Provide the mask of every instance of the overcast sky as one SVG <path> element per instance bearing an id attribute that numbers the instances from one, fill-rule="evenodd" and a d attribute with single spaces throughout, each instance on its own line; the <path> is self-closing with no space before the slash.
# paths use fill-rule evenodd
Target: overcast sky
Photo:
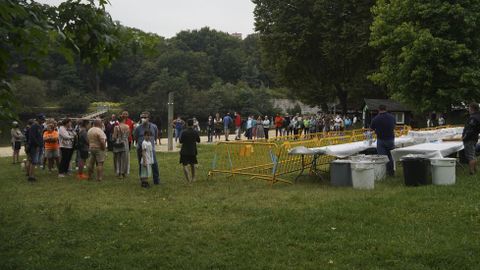
<path id="1" fill-rule="evenodd" d="M 253 14 L 254 4 L 249 0 L 110 0 L 111 5 L 106 8 L 114 20 L 119 21 L 124 25 L 137 28 L 147 32 L 153 32 L 168 38 L 183 30 L 188 30 L 199 29 L 205 26 L 218 30 L 230 33 L 238 32 L 242 33 L 244 37 L 254 32 L 254 23 Z M 57 5 L 64 1 L 58 0 L 35 0 L 38 2 L 53 5 Z"/>

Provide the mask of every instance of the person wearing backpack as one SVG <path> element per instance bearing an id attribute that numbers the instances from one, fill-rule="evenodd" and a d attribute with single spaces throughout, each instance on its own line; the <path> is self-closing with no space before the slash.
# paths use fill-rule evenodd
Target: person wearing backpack
<path id="1" fill-rule="evenodd" d="M 118 178 L 125 178 L 128 173 L 129 165 L 130 161 L 129 156 L 129 151 L 128 142 L 130 135 L 130 131 L 129 127 L 126 123 L 126 118 L 121 117 L 119 125 L 115 126 L 112 137 L 113 142 L 113 153 L 114 169 L 116 174 Z"/>

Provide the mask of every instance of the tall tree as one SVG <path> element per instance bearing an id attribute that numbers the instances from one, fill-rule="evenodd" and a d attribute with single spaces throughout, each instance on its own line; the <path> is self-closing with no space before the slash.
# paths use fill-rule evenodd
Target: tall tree
<path id="1" fill-rule="evenodd" d="M 99 7 L 97 7 L 94 0 L 90 0 L 86 2 L 79 0 L 68 0 L 59 5 L 58 12 L 57 24 L 66 37 L 66 41 L 69 48 L 76 52 L 84 63 L 90 67 L 91 71 L 92 88 L 98 96 L 100 93 L 100 76 L 106 67 L 108 67 L 117 56 L 120 50 L 120 45 L 118 41 L 118 33 L 119 29 L 105 9 L 105 5 L 109 2 L 105 0 L 99 0 Z"/>
<path id="2" fill-rule="evenodd" d="M 438 110 L 443 111 L 453 104 L 475 99 L 480 99 L 480 36 L 479 32 L 480 18 L 480 1 L 447 1 L 427 0 L 423 1 L 405 0 L 379 0 L 373 10 L 375 17 L 372 27 L 371 45 L 382 50 L 380 70 L 371 77 L 376 83 L 385 85 L 394 96 L 424 111 L 431 110 Z"/>
<path id="3" fill-rule="evenodd" d="M 368 46 L 370 34 L 369 27 L 372 21 L 372 15 L 370 10 L 375 0 L 346 0 L 342 1 L 330 0 L 252 0 L 256 5 L 254 13 L 255 17 L 255 25 L 260 34 L 264 63 L 274 70 L 283 84 L 295 90 L 296 95 L 309 104 L 323 105 L 328 100 L 332 101 L 338 98 L 344 111 L 346 111 L 349 92 L 353 90 L 359 91 L 354 86 L 365 80 L 375 61 L 375 51 Z"/>
<path id="4" fill-rule="evenodd" d="M 39 66 L 38 58 L 48 54 L 49 47 L 56 39 L 57 32 L 50 22 L 48 17 L 49 11 L 47 6 L 41 5 L 33 1 L 19 0 L 0 0 L 0 120 L 12 119 L 16 117 L 15 108 L 17 106 L 15 98 L 12 91 L 11 82 L 13 75 L 13 67 L 23 64 L 30 70 L 37 70 Z"/>

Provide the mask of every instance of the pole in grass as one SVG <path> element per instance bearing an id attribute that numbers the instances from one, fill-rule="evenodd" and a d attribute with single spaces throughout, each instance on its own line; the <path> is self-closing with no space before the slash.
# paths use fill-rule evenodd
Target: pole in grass
<path id="1" fill-rule="evenodd" d="M 168 151 L 173 151 L 173 128 L 171 124 L 173 122 L 174 104 L 174 92 L 169 92 L 168 95 L 168 122 L 167 120 L 168 126 L 167 132 L 168 134 Z"/>

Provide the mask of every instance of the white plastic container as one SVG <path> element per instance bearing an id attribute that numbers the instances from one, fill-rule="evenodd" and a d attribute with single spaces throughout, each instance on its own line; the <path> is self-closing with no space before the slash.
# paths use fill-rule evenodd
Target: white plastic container
<path id="1" fill-rule="evenodd" d="M 388 156 L 384 155 L 358 155 L 354 156 L 351 156 L 350 159 L 354 162 L 371 162 L 373 166 L 375 178 L 373 179 L 376 181 L 380 181 L 385 179 L 386 177 L 386 171 L 387 173 L 386 165 L 389 161 Z"/>
<path id="2" fill-rule="evenodd" d="M 456 160 L 455 158 L 434 158 L 430 159 L 431 163 L 432 173 L 432 183 L 435 185 L 451 185 L 455 184 L 456 176 L 455 170 Z"/>
<path id="3" fill-rule="evenodd" d="M 384 155 L 371 155 L 366 157 L 372 161 L 374 165 L 374 169 L 375 181 L 378 181 L 385 180 L 386 176 L 387 168 L 386 170 L 386 165 L 389 161 L 388 156 Z"/>
<path id="4" fill-rule="evenodd" d="M 353 188 L 358 189 L 373 189 L 375 180 L 374 167 L 372 163 L 367 161 L 360 161 L 358 162 L 352 161 L 351 165 L 352 173 L 352 184 Z"/>

